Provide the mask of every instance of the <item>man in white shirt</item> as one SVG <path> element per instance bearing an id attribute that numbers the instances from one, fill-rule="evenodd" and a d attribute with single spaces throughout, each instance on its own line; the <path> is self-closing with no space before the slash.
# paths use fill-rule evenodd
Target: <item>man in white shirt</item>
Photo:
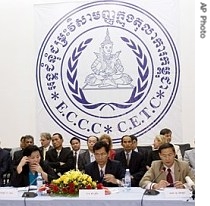
<path id="1" fill-rule="evenodd" d="M 45 160 L 46 153 L 48 150 L 54 148 L 50 145 L 51 141 L 51 134 L 46 132 L 44 132 L 40 134 L 40 138 L 41 146 L 40 148 L 42 156 L 43 156 L 43 160 Z"/>
<path id="2" fill-rule="evenodd" d="M 76 137 L 72 137 L 70 140 L 70 144 L 72 149 L 74 160 L 74 169 L 78 169 L 81 170 L 81 159 L 80 154 L 84 153 L 86 151 L 82 149 L 81 148 L 81 144 L 80 139 Z"/>

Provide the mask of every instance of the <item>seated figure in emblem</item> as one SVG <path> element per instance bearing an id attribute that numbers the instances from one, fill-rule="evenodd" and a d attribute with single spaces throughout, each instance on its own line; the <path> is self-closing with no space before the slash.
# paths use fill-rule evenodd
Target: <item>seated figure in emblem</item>
<path id="1" fill-rule="evenodd" d="M 119 51 L 114 54 L 112 53 L 113 47 L 113 43 L 110 39 L 109 32 L 107 28 L 107 30 L 105 40 L 101 43 L 101 47 L 99 48 L 100 52 L 98 53 L 94 53 L 96 54 L 96 58 L 92 65 L 91 64 L 91 68 L 93 72 L 87 76 L 85 80 L 85 84 L 91 86 L 96 86 L 100 88 L 107 88 L 111 87 L 112 88 L 117 88 L 119 84 L 120 85 L 129 85 L 132 87 L 131 83 L 133 80 L 129 75 L 124 73 L 124 69 L 119 58 L 120 52 L 122 51 Z"/>

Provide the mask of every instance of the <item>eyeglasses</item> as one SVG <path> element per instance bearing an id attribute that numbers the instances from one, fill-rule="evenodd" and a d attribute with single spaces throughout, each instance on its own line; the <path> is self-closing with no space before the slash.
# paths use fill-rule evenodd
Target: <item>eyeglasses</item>
<path id="1" fill-rule="evenodd" d="M 94 157 L 102 157 L 102 158 L 107 156 L 107 153 L 100 153 L 102 154 L 98 153 L 93 154 L 96 156 Z"/>

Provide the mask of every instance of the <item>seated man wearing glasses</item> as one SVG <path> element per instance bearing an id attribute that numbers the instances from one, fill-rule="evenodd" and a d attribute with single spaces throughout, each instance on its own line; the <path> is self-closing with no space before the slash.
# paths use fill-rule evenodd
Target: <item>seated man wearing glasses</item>
<path id="1" fill-rule="evenodd" d="M 106 187 L 115 187 L 121 185 L 121 179 L 124 178 L 125 174 L 125 170 L 122 166 L 120 162 L 115 160 L 110 160 L 108 155 L 109 153 L 109 146 L 106 142 L 102 141 L 97 141 L 93 147 L 93 151 L 95 156 L 95 161 L 90 163 L 85 166 L 85 173 L 91 176 L 94 181 L 97 181 L 97 183 L 101 183 Z"/>

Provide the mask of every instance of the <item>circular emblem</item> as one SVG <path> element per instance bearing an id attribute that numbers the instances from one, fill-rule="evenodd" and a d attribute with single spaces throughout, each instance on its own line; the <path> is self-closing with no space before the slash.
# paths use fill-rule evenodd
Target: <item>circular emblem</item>
<path id="1" fill-rule="evenodd" d="M 86 4 L 72 10 L 55 23 L 44 39 L 41 45 L 38 56 L 36 70 L 37 85 L 40 98 L 46 110 L 53 120 L 63 129 L 72 135 L 76 135 L 83 139 L 92 134 L 108 133 L 112 135 L 114 142 L 118 142 L 122 135 L 130 133 L 140 136 L 148 131 L 156 125 L 164 116 L 169 110 L 175 99 L 179 83 L 180 72 L 178 56 L 175 45 L 170 35 L 163 25 L 153 15 L 141 8 L 135 5 L 123 2 L 111 1 L 105 1 L 103 2 L 94 2 Z"/>

